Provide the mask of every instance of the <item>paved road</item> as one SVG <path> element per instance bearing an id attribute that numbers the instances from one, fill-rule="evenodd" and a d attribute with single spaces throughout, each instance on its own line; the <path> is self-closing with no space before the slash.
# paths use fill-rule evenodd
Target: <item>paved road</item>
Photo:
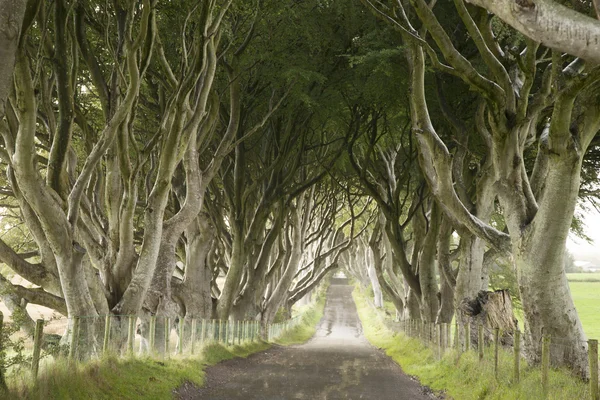
<path id="1" fill-rule="evenodd" d="M 352 288 L 344 279 L 334 279 L 328 291 L 324 315 L 313 338 L 303 345 L 284 347 L 275 347 L 244 359 L 228 360 L 206 370 L 206 384 L 203 388 L 183 387 L 178 390 L 180 399 L 243 400 L 277 400 L 300 399 L 323 400 L 351 399 L 404 400 L 422 400 L 434 398 L 428 391 L 402 372 L 401 368 L 382 352 L 369 344 L 362 334 L 362 329 L 351 294 Z"/>

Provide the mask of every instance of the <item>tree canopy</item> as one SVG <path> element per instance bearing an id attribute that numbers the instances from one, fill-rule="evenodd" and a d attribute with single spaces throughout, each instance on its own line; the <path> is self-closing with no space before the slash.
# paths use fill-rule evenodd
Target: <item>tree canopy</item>
<path id="1" fill-rule="evenodd" d="M 576 202 L 597 197 L 600 112 L 599 25 L 596 2 L 455 0 L 451 2 L 298 0 L 116 1 L 101 4 L 84 1 L 0 0 L 0 146 L 2 232 L 0 248 L 2 298 L 12 311 L 24 313 L 27 303 L 42 305 L 69 316 L 136 315 L 146 322 L 153 314 L 185 318 L 253 318 L 269 324 L 282 308 L 288 311 L 332 270 L 342 268 L 362 282 L 371 282 L 392 299 L 401 316 L 449 323 L 459 302 L 488 289 L 493 266 L 514 272 L 526 321 L 527 351 L 533 361 L 539 361 L 542 332 L 576 343 L 585 337 L 568 289 L 565 272 L 565 242 L 570 230 L 583 234 L 574 215 Z M 552 361 L 585 375 L 588 366 L 584 347 L 553 349 Z M 32 321 L 26 317 L 23 326 L 31 335 Z M 16 275 L 30 284 L 15 284 Z"/>

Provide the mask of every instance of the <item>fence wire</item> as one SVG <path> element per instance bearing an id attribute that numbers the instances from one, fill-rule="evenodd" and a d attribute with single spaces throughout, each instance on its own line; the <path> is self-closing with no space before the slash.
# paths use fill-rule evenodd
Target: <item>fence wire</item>
<path id="1" fill-rule="evenodd" d="M 221 320 L 209 319 L 173 318 L 162 316 L 131 316 L 127 315 L 83 316 L 67 318 L 54 318 L 49 321 L 38 320 L 36 330 L 33 338 L 21 333 L 16 323 L 2 323 L 2 315 L 0 315 L 0 380 L 4 381 L 7 374 L 18 374 L 28 369 L 36 378 L 41 363 L 42 368 L 51 368 L 54 361 L 61 358 L 80 363 L 110 355 L 118 357 L 154 357 L 158 358 L 181 357 L 192 357 L 200 354 L 202 347 L 211 344 L 219 344 L 229 346 L 238 346 L 260 341 L 273 342 L 302 322 L 304 315 L 301 314 L 285 321 L 264 325 L 258 320 Z"/>
<path id="2" fill-rule="evenodd" d="M 459 363 L 461 354 L 468 352 L 477 353 L 481 362 L 493 362 L 496 379 L 506 379 L 509 384 L 514 384 L 519 382 L 524 367 L 530 364 L 540 366 L 542 373 L 541 389 L 545 397 L 549 398 L 549 390 L 548 371 L 552 368 L 551 359 L 572 359 L 576 357 L 587 356 L 589 363 L 587 379 L 589 383 L 589 399 L 594 400 L 600 400 L 600 390 L 598 382 L 598 340 L 580 341 L 562 337 L 553 337 L 549 335 L 544 335 L 536 340 L 517 329 L 503 331 L 499 329 L 473 323 L 463 323 L 454 319 L 454 323 L 430 323 L 420 320 L 409 320 L 393 321 L 382 313 L 378 312 L 381 321 L 393 332 L 400 332 L 409 337 L 417 339 L 432 350 L 437 358 L 441 359 L 452 352 L 457 358 Z M 508 352 L 513 358 L 509 369 L 498 361 L 500 357 L 506 357 Z"/>

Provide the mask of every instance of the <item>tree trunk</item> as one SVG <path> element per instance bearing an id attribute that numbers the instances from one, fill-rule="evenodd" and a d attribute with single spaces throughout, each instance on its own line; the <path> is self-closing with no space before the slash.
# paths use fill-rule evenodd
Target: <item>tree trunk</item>
<path id="1" fill-rule="evenodd" d="M 458 274 L 456 279 L 455 300 L 456 305 L 460 304 L 463 299 L 476 297 L 479 292 L 488 288 L 489 281 L 487 272 L 483 268 L 483 263 L 485 251 L 485 242 L 473 234 L 464 232 L 461 236 L 460 254 Z"/>
<path id="2" fill-rule="evenodd" d="M 212 318 L 212 298 L 211 294 L 212 276 L 212 270 L 207 258 L 214 241 L 215 231 L 208 216 L 201 213 L 198 217 L 196 221 L 189 226 L 186 232 L 187 241 L 186 246 L 186 267 L 182 288 L 175 291 L 177 296 L 182 296 L 185 307 L 186 313 L 186 318 L 191 318 L 208 319 Z"/>
<path id="3" fill-rule="evenodd" d="M 383 308 L 383 294 L 373 265 L 368 265 L 367 269 L 374 295 L 374 304 L 376 308 Z"/>
<path id="4" fill-rule="evenodd" d="M 6 101 L 11 90 L 13 81 L 13 71 L 15 64 L 17 49 L 21 33 L 27 2 L 23 0 L 0 0 L 0 99 L 0 121 L 3 120 L 5 115 Z"/>
<path id="5" fill-rule="evenodd" d="M 300 195 L 297 199 L 295 208 L 292 212 L 292 224 L 293 229 L 291 254 L 284 271 L 275 288 L 272 293 L 268 298 L 265 308 L 261 316 L 261 322 L 263 326 L 272 323 L 276 314 L 279 309 L 287 300 L 289 289 L 300 265 L 301 260 L 304 247 L 304 223 L 308 223 L 308 216 L 312 207 L 312 200 L 308 200 L 305 211 L 304 207 L 305 203 L 304 199 L 304 195 Z"/>
<path id="6" fill-rule="evenodd" d="M 539 362 L 541 355 L 541 338 L 543 334 L 548 334 L 558 341 L 571 344 L 567 346 L 551 346 L 551 362 L 555 365 L 571 365 L 576 372 L 585 376 L 588 370 L 586 337 L 572 299 L 564 267 L 564 258 L 565 248 L 579 189 L 581 161 L 576 160 L 554 163 L 548 173 L 547 182 L 553 185 L 548 185 L 541 202 L 535 219 L 515 244 L 515 258 L 519 288 L 526 322 L 525 341 L 528 357 L 535 362 Z"/>
<path id="7" fill-rule="evenodd" d="M 439 208 L 434 201 L 431 207 L 431 214 L 429 220 L 429 229 L 425 236 L 421 247 L 418 264 L 419 279 L 422 297 L 421 302 L 422 316 L 425 321 L 430 322 L 435 322 L 438 312 L 440 303 L 438 297 L 439 289 L 435 273 L 435 262 L 441 215 Z"/>

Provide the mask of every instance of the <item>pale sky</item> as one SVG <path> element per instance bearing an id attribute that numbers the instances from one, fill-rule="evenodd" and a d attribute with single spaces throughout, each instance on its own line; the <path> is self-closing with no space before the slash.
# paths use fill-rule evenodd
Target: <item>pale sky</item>
<path id="1" fill-rule="evenodd" d="M 574 257 L 576 261 L 588 261 L 600 266 L 600 213 L 592 208 L 589 212 L 584 212 L 578 209 L 578 213 L 584 213 L 585 233 L 595 241 L 591 244 L 590 244 L 583 240 L 578 238 L 571 234 L 567 242 L 567 247 Z"/>

